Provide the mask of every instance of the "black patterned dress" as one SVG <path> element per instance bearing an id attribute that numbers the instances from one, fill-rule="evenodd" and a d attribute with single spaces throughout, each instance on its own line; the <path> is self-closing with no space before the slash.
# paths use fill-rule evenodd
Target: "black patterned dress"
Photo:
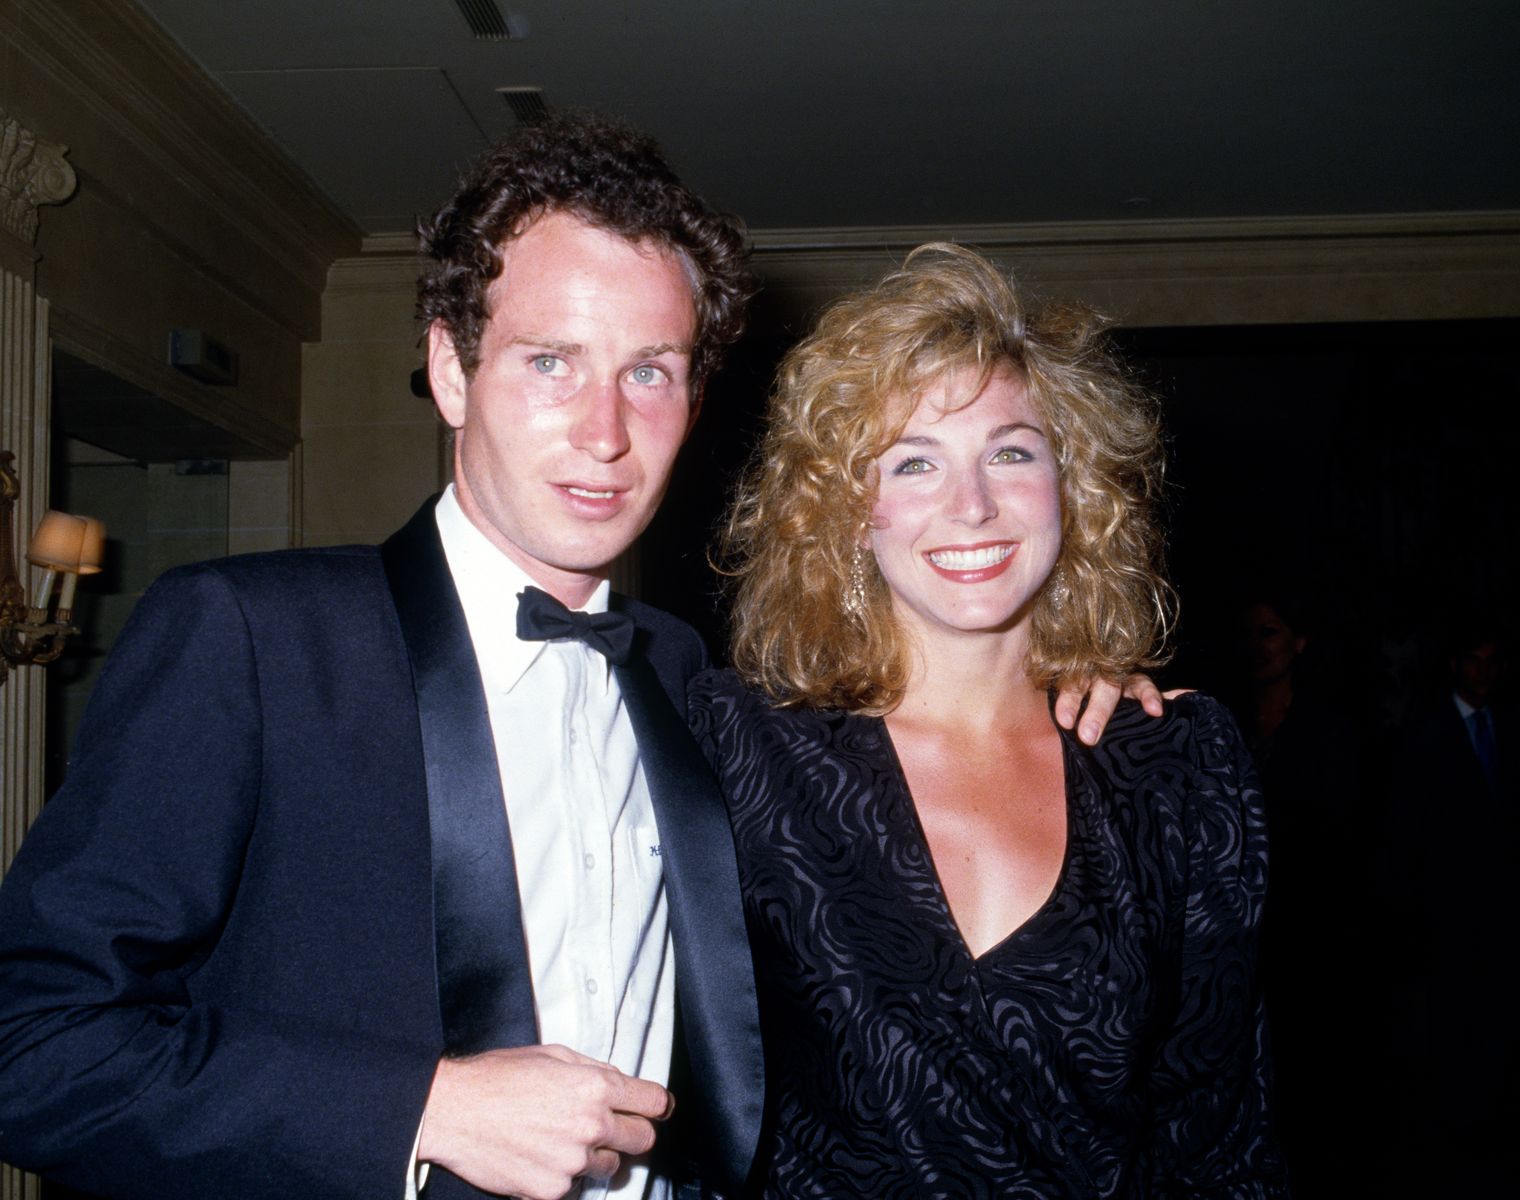
<path id="1" fill-rule="evenodd" d="M 768 1116 L 759 1185 L 769 1197 L 1274 1197 L 1288 1194 L 1268 1120 L 1264 1032 L 1254 968 L 1266 868 L 1262 808 L 1248 759 L 1232 720 L 1217 702 L 1195 694 L 1172 703 L 1159 721 L 1126 701 L 1096 749 L 1064 737 L 1069 839 L 1059 882 L 1043 907 L 998 945 L 974 959 L 953 922 L 891 742 L 881 719 L 827 711 L 775 710 L 728 672 L 707 672 L 692 686 L 692 726 L 720 777 L 732 816 L 758 977 L 768 1073 Z"/>

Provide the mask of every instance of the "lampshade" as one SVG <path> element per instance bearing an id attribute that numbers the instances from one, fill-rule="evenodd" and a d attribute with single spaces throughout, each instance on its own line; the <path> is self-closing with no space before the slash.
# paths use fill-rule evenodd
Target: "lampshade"
<path id="1" fill-rule="evenodd" d="M 97 518 L 84 517 L 85 529 L 81 544 L 79 574 L 94 574 L 102 571 L 105 543 L 105 524 Z"/>
<path id="2" fill-rule="evenodd" d="M 74 572 L 80 568 L 81 552 L 87 526 L 84 519 L 54 510 L 48 510 L 44 515 L 30 543 L 27 558 L 32 564 L 59 571 Z"/>

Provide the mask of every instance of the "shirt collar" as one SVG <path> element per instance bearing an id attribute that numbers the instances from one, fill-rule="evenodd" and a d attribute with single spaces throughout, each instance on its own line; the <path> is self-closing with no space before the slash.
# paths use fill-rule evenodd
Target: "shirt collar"
<path id="1" fill-rule="evenodd" d="M 1464 700 L 1459 693 L 1453 692 L 1452 696 L 1461 718 L 1465 721 L 1479 710 Z"/>
<path id="2" fill-rule="evenodd" d="M 435 519 L 448 565 L 457 590 L 477 656 L 488 685 L 510 692 L 548 645 L 541 641 L 523 641 L 516 636 L 516 598 L 527 586 L 539 586 L 526 571 L 496 547 L 466 515 L 459 504 L 453 483 L 449 485 L 435 508 Z M 591 613 L 605 612 L 608 608 L 610 585 L 604 578 L 579 610 Z M 588 650 L 595 659 L 605 664 L 603 657 Z"/>

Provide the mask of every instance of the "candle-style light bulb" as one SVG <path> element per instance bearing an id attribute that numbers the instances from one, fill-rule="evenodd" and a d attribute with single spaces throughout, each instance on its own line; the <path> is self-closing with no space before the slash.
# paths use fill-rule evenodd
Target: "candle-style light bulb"
<path id="1" fill-rule="evenodd" d="M 67 623 L 72 612 L 79 573 L 70 572 L 64 574 L 63 582 L 60 591 L 60 596 L 58 608 L 58 616 L 60 621 Z"/>
<path id="2" fill-rule="evenodd" d="M 32 608 L 45 611 L 48 607 L 53 584 L 57 574 L 55 570 L 49 568 L 45 570 L 42 576 L 35 587 L 32 599 Z"/>

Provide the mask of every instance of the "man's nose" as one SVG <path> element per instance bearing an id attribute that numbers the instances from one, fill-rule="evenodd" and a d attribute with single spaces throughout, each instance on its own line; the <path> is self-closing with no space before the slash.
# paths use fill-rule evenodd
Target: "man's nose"
<path id="1" fill-rule="evenodd" d="M 598 461 L 611 462 L 629 451 L 630 441 L 626 418 L 626 403 L 616 383 L 604 382 L 590 385 L 584 392 L 580 402 L 580 410 L 571 429 L 570 439 L 575 448 L 584 451 Z"/>

